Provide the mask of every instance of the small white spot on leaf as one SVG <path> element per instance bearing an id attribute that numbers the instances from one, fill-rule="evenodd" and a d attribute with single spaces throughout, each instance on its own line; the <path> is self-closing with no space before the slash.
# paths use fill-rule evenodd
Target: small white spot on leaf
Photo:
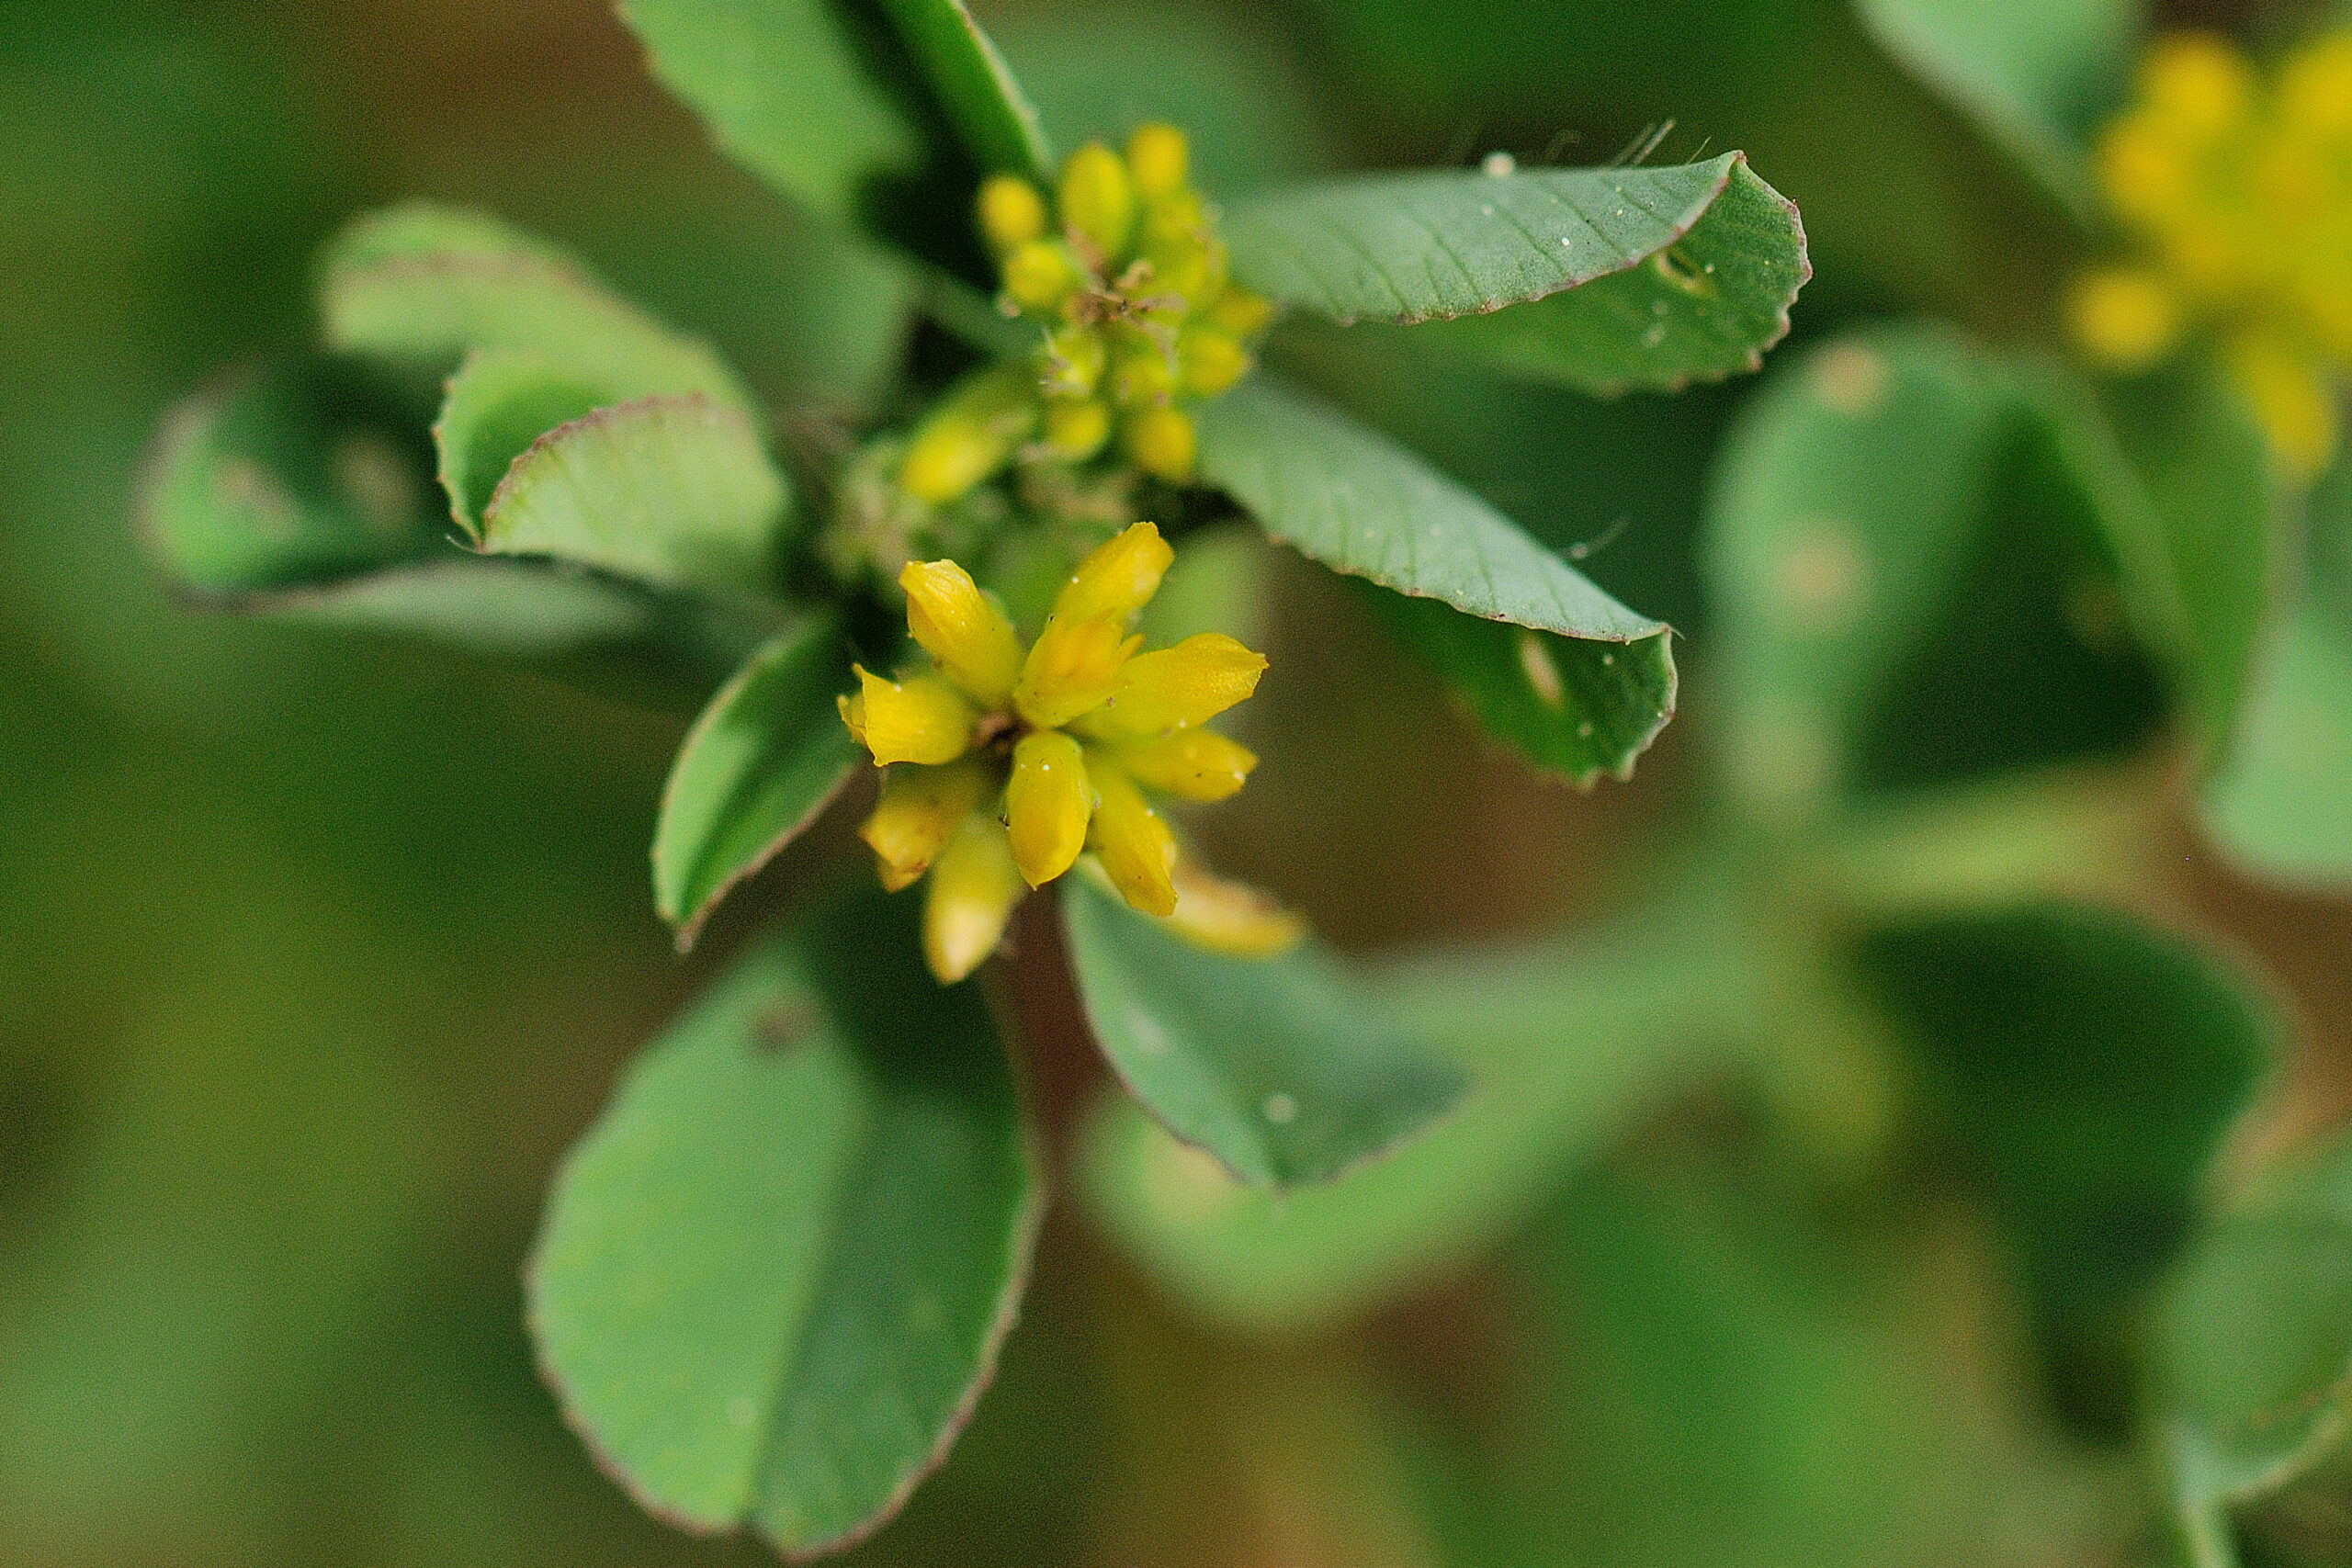
<path id="1" fill-rule="evenodd" d="M 1511 153 L 1502 151 L 1494 151 L 1486 155 L 1481 164 L 1482 172 L 1489 177 L 1501 178 L 1512 175 L 1516 168 L 1515 159 Z"/>
<path id="2" fill-rule="evenodd" d="M 1298 1108 L 1294 1098 L 1287 1094 L 1277 1092 L 1267 1096 L 1261 1108 L 1267 1122 L 1276 1125 L 1284 1125 L 1295 1120 Z"/>

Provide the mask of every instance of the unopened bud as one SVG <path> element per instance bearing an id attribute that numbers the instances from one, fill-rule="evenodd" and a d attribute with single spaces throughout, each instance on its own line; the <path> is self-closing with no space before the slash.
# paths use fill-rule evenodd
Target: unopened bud
<path id="1" fill-rule="evenodd" d="M 1038 238 L 1021 243 L 1007 254 L 1002 266 L 1003 291 L 1021 310 L 1035 314 L 1049 314 L 1080 287 L 1084 276 L 1067 246 L 1058 241 Z"/>
<path id="2" fill-rule="evenodd" d="M 1189 147 L 1183 131 L 1164 122 L 1149 122 L 1136 128 L 1126 145 L 1126 162 L 1136 190 L 1146 201 L 1182 189 L 1188 178 Z"/>
<path id="3" fill-rule="evenodd" d="M 1044 422 L 1043 444 L 1055 457 L 1074 462 L 1083 461 L 1101 450 L 1110 434 L 1112 420 L 1109 408 L 1097 399 L 1054 399 L 1047 402 Z"/>
<path id="4" fill-rule="evenodd" d="M 976 204 L 979 231 L 993 253 L 1001 255 L 1045 234 L 1046 217 L 1043 198 L 1034 186 L 1017 176 L 1001 174 L 989 176 L 980 187 Z"/>
<path id="5" fill-rule="evenodd" d="M 1173 395 L 1177 383 L 1177 370 L 1170 355 L 1157 343 L 1139 334 L 1122 347 L 1111 372 L 1113 399 L 1123 409 L 1135 409 L 1166 404 Z"/>
<path id="6" fill-rule="evenodd" d="M 1180 386 L 1189 395 L 1204 398 L 1215 397 L 1230 388 L 1250 367 L 1250 356 L 1235 337 L 1212 326 L 1187 325 L 1179 337 L 1177 350 Z"/>
<path id="7" fill-rule="evenodd" d="M 1128 455 L 1143 471 L 1173 483 L 1188 482 L 1193 476 L 1197 446 L 1196 433 L 1191 417 L 1170 406 L 1140 408 L 1127 414 L 1122 425 L 1122 442 Z"/>
<path id="8" fill-rule="evenodd" d="M 1136 196 L 1126 166 L 1117 154 L 1100 142 L 1088 142 L 1071 154 L 1063 166 L 1059 188 L 1059 209 L 1065 227 L 1093 250 L 1106 273 L 1126 256 L 1132 242 L 1136 220 Z"/>
<path id="9" fill-rule="evenodd" d="M 1271 323 L 1273 307 L 1265 299 L 1238 284 L 1229 283 L 1202 312 L 1201 319 L 1239 339 L 1250 339 Z"/>
<path id="10" fill-rule="evenodd" d="M 1107 363 L 1107 351 L 1101 333 L 1091 327 L 1070 323 L 1049 331 L 1043 352 L 1040 379 L 1043 389 L 1051 396 L 1080 399 L 1092 393 L 1099 383 Z"/>

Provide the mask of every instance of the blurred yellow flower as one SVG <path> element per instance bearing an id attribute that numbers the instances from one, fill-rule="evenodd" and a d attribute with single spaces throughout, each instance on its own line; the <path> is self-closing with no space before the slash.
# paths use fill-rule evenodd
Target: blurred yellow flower
<path id="1" fill-rule="evenodd" d="M 2285 468 L 2305 479 L 2325 469 L 2337 446 L 2340 386 L 2352 363 L 2352 33 L 2338 32 L 2302 46 L 2267 84 L 2233 45 L 2206 34 L 2177 34 L 2157 40 L 2143 62 L 2135 101 L 2100 136 L 2097 170 L 2109 206 L 2141 253 L 2132 264 L 2093 270 L 2078 281 L 2069 302 L 2069 327 L 2086 351 L 2117 369 L 2142 369 L 2165 356 L 2192 328 L 2210 325 L 2225 340 L 2225 358 Z"/>
<path id="2" fill-rule="evenodd" d="M 1072 869 L 1085 853 L 1126 902 L 1216 952 L 1261 955 L 1282 951 L 1301 935 L 1303 923 L 1262 897 L 1181 862 L 1174 837 L 1143 789 L 1208 802 L 1235 794 L 1257 761 L 1248 750 L 1202 726 L 1252 694 L 1267 661 L 1230 637 L 1211 632 L 1147 653 L 1128 626 L 1157 590 L 1174 556 L 1151 522 L 1140 522 L 1097 548 L 1066 580 L 1038 637 L 1024 649 L 1011 621 L 955 561 L 910 562 L 901 574 L 910 634 L 936 668 L 893 680 L 859 669 L 860 690 L 838 699 L 844 724 L 889 774 L 861 835 L 876 853 L 881 881 L 894 892 L 930 874 L 924 921 L 925 955 L 943 984 L 963 979 L 995 950 L 1020 897 Z"/>

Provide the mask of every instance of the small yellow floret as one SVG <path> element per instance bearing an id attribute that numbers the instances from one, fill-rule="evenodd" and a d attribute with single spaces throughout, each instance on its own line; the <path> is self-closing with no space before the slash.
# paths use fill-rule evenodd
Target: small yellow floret
<path id="1" fill-rule="evenodd" d="M 1152 522 L 1141 520 L 1091 552 L 1076 569 L 1057 594 L 1052 613 L 1054 618 L 1079 621 L 1115 616 L 1122 622 L 1142 609 L 1157 592 L 1175 555 Z"/>
<path id="2" fill-rule="evenodd" d="M 2237 380 L 2268 436 L 2271 446 L 2289 473 L 2301 481 L 2312 480 L 2328 468 L 2334 456 L 2338 433 L 2335 398 L 2324 365 L 2316 356 L 2262 334 L 2243 334 L 2230 344 L 2230 364 Z"/>
<path id="3" fill-rule="evenodd" d="M 1089 720 L 1091 730 L 1110 736 L 1141 738 L 1160 736 L 1204 722 L 1251 695 L 1267 664 L 1266 659 L 1223 633 L 1202 633 L 1169 648 L 1137 655 L 1124 662 L 1113 697 Z"/>
<path id="4" fill-rule="evenodd" d="M 2177 342 L 2183 324 L 2180 300 L 2160 275 L 2144 268 L 2111 268 L 2087 274 L 2077 282 L 2069 299 L 2069 324 L 2077 342 L 2098 359 L 2121 368 L 2139 369 L 2152 366 Z"/>
<path id="5" fill-rule="evenodd" d="M 1008 366 L 975 372 L 958 384 L 916 431 L 899 470 L 899 485 L 914 497 L 936 505 L 956 500 L 1004 465 L 1034 431 L 1040 414 L 1034 378 L 1021 367 Z"/>
<path id="6" fill-rule="evenodd" d="M 953 761 L 966 750 L 978 716 L 967 698 L 945 679 L 926 675 L 895 682 L 854 666 L 862 686 L 857 697 L 840 699 L 842 715 L 855 738 L 870 751 L 876 766 L 903 761 L 936 765 Z"/>
<path id="7" fill-rule="evenodd" d="M 1189 176 L 1189 145 L 1183 131 L 1165 122 L 1150 122 L 1138 126 L 1131 134 L 1125 148 L 1126 163 L 1136 192 L 1148 201 L 1183 188 Z"/>
<path id="8" fill-rule="evenodd" d="M 985 707 L 1000 707 L 1008 700 L 1020 672 L 1022 655 L 1017 634 L 1009 618 L 982 594 L 967 572 L 953 560 L 909 563 L 898 580 L 907 594 L 909 630 L 947 676 Z"/>
<path id="9" fill-rule="evenodd" d="M 860 837 L 876 852 L 883 886 L 893 892 L 912 883 L 929 868 L 963 820 L 980 805 L 992 775 L 978 759 L 967 757 L 942 766 L 899 765 L 888 773 L 877 807 L 860 829 Z"/>
<path id="10" fill-rule="evenodd" d="M 2152 46 L 2142 65 L 2141 88 L 2143 97 L 2159 113 L 2194 133 L 2214 136 L 2242 122 L 2248 117 L 2255 94 L 2253 73 L 2244 57 L 2225 40 L 2206 33 L 2178 33 L 2163 38 Z"/>
<path id="11" fill-rule="evenodd" d="M 1239 790 L 1259 760 L 1252 751 L 1226 737 L 1204 728 L 1186 728 L 1156 739 L 1114 744 L 1114 750 L 1119 763 L 1138 784 L 1198 801 L 1214 801 L 1228 797 Z"/>
<path id="12" fill-rule="evenodd" d="M 1028 182 L 1012 175 L 997 174 L 984 181 L 978 195 L 977 210 L 979 231 L 992 251 L 1001 255 L 1044 234 L 1047 219 L 1042 195 Z"/>
<path id="13" fill-rule="evenodd" d="M 1102 333 L 1091 327 L 1071 324 L 1055 328 L 1046 334 L 1040 380 L 1042 389 L 1051 396 L 1084 397 L 1094 391 L 1105 369 L 1108 354 Z"/>
<path id="14" fill-rule="evenodd" d="M 1234 385 L 1251 367 L 1249 354 L 1233 335 L 1211 326 L 1188 324 L 1180 334 L 1177 348 L 1180 381 L 1185 393 L 1203 398 L 1217 396 Z"/>
<path id="15" fill-rule="evenodd" d="M 1086 761 L 1078 742 L 1060 731 L 1046 730 L 1026 735 L 1014 749 L 1012 773 L 1006 794 L 1006 816 L 1013 854 L 1023 876 L 1034 889 L 1069 871 L 1083 848 L 1093 803 Z"/>
<path id="16" fill-rule="evenodd" d="M 1003 292 L 1023 310 L 1036 314 L 1049 314 L 1081 286 L 1083 275 L 1066 244 L 1058 241 L 1040 238 L 1022 243 L 1006 256 L 1002 267 Z"/>
<path id="17" fill-rule="evenodd" d="M 2289 59 L 2282 69 L 2277 91 L 2280 117 L 2295 129 L 2324 137 L 2352 136 L 2352 32 L 2340 32 L 2312 42 Z"/>
<path id="18" fill-rule="evenodd" d="M 1122 443 L 1130 458 L 1145 472 L 1173 483 L 1187 483 L 1193 478 L 1197 454 L 1197 433 L 1190 415 L 1173 407 L 1159 406 L 1140 408 L 1129 413 L 1121 425 Z"/>
<path id="19" fill-rule="evenodd" d="M 1016 865 L 1006 829 L 985 812 L 975 812 L 965 818 L 931 871 L 923 920 L 923 947 L 928 965 L 944 985 L 965 978 L 998 948 L 1012 910 L 1028 890 Z"/>
<path id="20" fill-rule="evenodd" d="M 1137 213 L 1136 192 L 1126 166 L 1117 154 L 1099 141 L 1089 141 L 1069 155 L 1062 169 L 1058 192 L 1060 218 L 1075 242 L 1091 249 L 1105 272 L 1113 271 L 1125 258 L 1132 243 Z"/>
<path id="21" fill-rule="evenodd" d="M 1129 779 L 1115 765 L 1102 765 L 1092 772 L 1099 801 L 1091 824 L 1088 841 L 1118 892 L 1133 908 L 1151 915 L 1165 916 L 1174 912 L 1178 897 L 1170 876 L 1178 856 L 1170 831 Z"/>
<path id="22" fill-rule="evenodd" d="M 1089 398 L 1050 400 L 1047 405 L 1044 423 L 1043 444 L 1054 456 L 1075 463 L 1092 457 L 1106 443 L 1113 424 L 1110 408 L 1099 400 Z"/>
<path id="23" fill-rule="evenodd" d="M 1205 308 L 1202 318 L 1208 323 L 1244 340 L 1253 336 L 1270 324 L 1274 310 L 1271 303 L 1256 293 L 1238 284 L 1229 283 Z"/>

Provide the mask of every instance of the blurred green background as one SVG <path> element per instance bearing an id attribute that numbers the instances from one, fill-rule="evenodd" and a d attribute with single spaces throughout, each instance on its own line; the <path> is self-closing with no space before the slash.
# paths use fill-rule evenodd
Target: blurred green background
<path id="1" fill-rule="evenodd" d="M 765 392 L 806 406 L 855 394 L 877 368 L 824 359 L 829 324 L 891 309 L 892 281 L 780 209 L 652 85 L 603 0 L 28 1 L 0 10 L 0 1562 L 4 1564 L 755 1562 L 758 1548 L 675 1536 L 599 1476 L 532 1372 L 517 1275 L 551 1168 L 631 1051 L 709 970 L 674 956 L 646 897 L 645 842 L 678 724 L 429 649 L 183 611 L 143 566 L 130 519 L 140 458 L 168 406 L 218 371 L 307 339 L 309 257 L 349 213 L 416 194 L 488 208 L 580 249 L 628 293 L 722 343 Z M 1191 1327 L 1062 1207 L 1002 1375 L 945 1471 L 860 1561 L 1352 1564 L 1525 1560 L 1528 1540 L 1592 1562 L 2091 1562 L 2114 1531 L 2122 1461 L 2067 1446 L 2013 1371 L 2018 1330 L 1971 1221 L 1920 1175 L 1915 1190 L 1792 1190 L 1731 1100 L 1678 1096 L 1490 1263 L 1343 1333 L 1256 1345 Z M 1804 209 L 1818 275 L 1796 311 L 1799 341 L 1871 316 L 1925 310 L 1997 337 L 2042 330 L 2071 253 L 2061 220 L 1871 46 L 1835 0 L 1001 4 L 978 7 L 1018 61 L 1083 81 L 1108 117 L 1238 80 L 1263 97 L 1262 164 L 1204 171 L 1231 183 L 1296 168 L 1460 159 L 1495 146 L 1592 163 L 1668 118 L 1665 160 L 1739 145 Z M 1414 408 L 1411 365 L 1357 355 L 1367 409 L 1559 546 L 1623 528 L 1589 568 L 1608 588 L 1690 635 L 1683 712 L 1634 784 L 1585 796 L 1539 783 L 1470 735 L 1334 592 L 1293 573 L 1276 651 L 1285 747 L 1220 846 L 1359 947 L 1531 928 L 1598 908 L 1628 876 L 1623 845 L 1668 840 L 1692 802 L 1709 683 L 1693 542 L 1713 440 L 1750 384 L 1607 405 L 1545 389 Z M 2264 954 L 2302 1010 L 2306 1047 L 2253 1137 L 2285 1140 L 2352 1105 L 2352 912 L 2258 891 L 2208 864 L 2153 770 L 2115 787 L 2143 795 L 2148 882 Z M 1064 1015 L 1034 1017 L 1048 1099 L 1084 1078 Z M 1473 1506 L 1465 1467 L 1511 1477 L 1510 1507 Z M 734 909 L 706 948 L 719 957 L 756 916 Z"/>

